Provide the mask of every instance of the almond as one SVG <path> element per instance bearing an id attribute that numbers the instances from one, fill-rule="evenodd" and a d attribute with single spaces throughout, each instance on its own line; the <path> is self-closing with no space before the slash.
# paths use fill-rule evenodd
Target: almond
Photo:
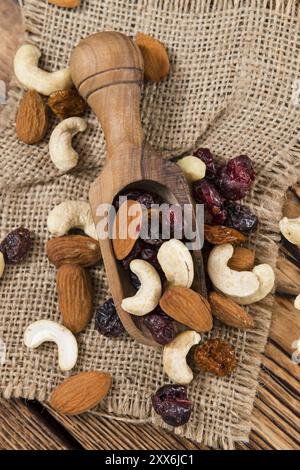
<path id="1" fill-rule="evenodd" d="M 205 240 L 214 245 L 224 244 L 226 243 L 239 244 L 246 241 L 247 237 L 243 234 L 233 228 L 224 226 L 216 226 L 204 224 L 204 234 Z"/>
<path id="2" fill-rule="evenodd" d="M 157 82 L 164 78 L 169 72 L 170 66 L 168 55 L 164 46 L 161 42 L 154 38 L 143 33 L 139 32 L 136 36 L 136 43 L 139 47 L 143 56 L 144 62 L 144 74 L 146 79 Z"/>
<path id="3" fill-rule="evenodd" d="M 142 219 L 142 210 L 141 206 L 137 201 L 127 200 L 120 207 L 116 215 L 113 228 L 113 238 L 112 242 L 115 255 L 118 260 L 124 259 L 131 251 L 141 231 Z"/>
<path id="4" fill-rule="evenodd" d="M 58 412 L 67 415 L 77 415 L 85 412 L 95 407 L 107 394 L 111 386 L 111 374 L 103 372 L 92 371 L 90 372 L 82 372 L 68 378 L 55 388 L 50 398 L 50 406 Z"/>
<path id="5" fill-rule="evenodd" d="M 255 257 L 255 252 L 252 250 L 247 248 L 241 247 L 236 247 L 234 250 L 233 256 L 229 259 L 228 266 L 232 269 L 238 271 L 252 271 L 253 267 L 254 267 Z"/>
<path id="6" fill-rule="evenodd" d="M 209 304 L 207 300 L 199 294 L 189 288 L 180 286 L 175 286 L 168 289 L 163 295 L 159 303 L 162 310 L 172 318 L 181 323 L 198 332 L 203 332 L 211 330 L 212 326 L 212 317 Z"/>
<path id="7" fill-rule="evenodd" d="M 43 99 L 40 94 L 33 90 L 31 90 L 26 92 L 21 101 L 18 110 L 16 118 L 16 134 L 21 141 L 30 144 L 34 144 L 40 142 L 45 136 L 48 126 L 48 120 L 47 109 Z"/>
<path id="8" fill-rule="evenodd" d="M 76 334 L 82 331 L 90 321 L 92 313 L 92 300 L 90 283 L 88 275 L 85 269 L 78 265 L 67 264 L 62 266 L 58 270 L 56 280 L 59 305 L 60 310 L 63 320 L 63 324 L 73 332 Z"/>
<path id="9" fill-rule="evenodd" d="M 49 2 L 50 3 L 57 6 L 68 8 L 75 8 L 79 6 L 80 6 L 81 0 L 48 0 Z"/>
<path id="10" fill-rule="evenodd" d="M 99 243 L 91 237 L 79 235 L 66 236 L 53 238 L 47 242 L 46 250 L 49 261 L 57 267 L 59 267 L 65 264 L 77 264 L 85 267 L 89 267 L 99 263 L 102 258 L 100 250 Z"/>
<path id="11" fill-rule="evenodd" d="M 245 329 L 249 329 L 254 328 L 254 321 L 252 317 L 239 305 L 231 299 L 217 292 L 213 292 L 209 294 L 209 300 L 211 307 L 213 315 L 219 320 L 226 325 L 238 328 Z"/>

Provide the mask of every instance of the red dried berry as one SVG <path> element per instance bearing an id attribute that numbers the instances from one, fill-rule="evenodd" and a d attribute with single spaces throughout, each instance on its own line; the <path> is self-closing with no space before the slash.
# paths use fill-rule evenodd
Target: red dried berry
<path id="1" fill-rule="evenodd" d="M 157 258 L 157 255 L 159 246 L 155 246 L 149 245 L 145 242 L 142 246 L 141 251 L 140 258 L 150 263 L 156 270 L 160 272 L 161 268 Z"/>
<path id="2" fill-rule="evenodd" d="M 210 180 L 214 179 L 214 178 L 216 174 L 216 169 L 214 161 L 214 157 L 210 150 L 207 148 L 199 148 L 195 151 L 194 151 L 193 155 L 199 158 L 205 163 L 206 167 L 206 173 L 205 175 L 206 179 Z"/>
<path id="3" fill-rule="evenodd" d="M 114 304 L 113 299 L 110 298 L 100 306 L 96 310 L 95 327 L 99 332 L 105 336 L 110 337 L 116 337 L 122 335 L 125 331 L 123 326 L 118 315 Z"/>
<path id="4" fill-rule="evenodd" d="M 9 263 L 17 263 L 23 260 L 31 248 L 33 243 L 32 238 L 31 232 L 26 228 L 20 227 L 9 233 L 0 244 L 0 250 L 3 254 L 6 262 Z"/>
<path id="5" fill-rule="evenodd" d="M 203 203 L 213 218 L 214 223 L 222 225 L 225 221 L 226 217 L 226 213 L 223 207 L 223 203 L 222 199 L 215 186 L 210 182 L 205 179 L 201 179 L 193 183 L 193 191 L 194 199 L 199 203 Z"/>
<path id="6" fill-rule="evenodd" d="M 233 200 L 238 200 L 243 198 L 254 182 L 255 174 L 251 160 L 247 155 L 242 155 L 229 160 L 227 164 L 218 170 L 217 177 L 217 183 L 221 193 L 226 199 Z"/>
<path id="7" fill-rule="evenodd" d="M 152 335 L 156 342 L 162 345 L 168 344 L 174 339 L 175 335 L 174 323 L 172 319 L 168 316 L 158 307 L 154 311 L 144 316 L 144 320 L 145 324 L 150 331 Z"/>
<path id="8" fill-rule="evenodd" d="M 124 191 L 124 192 L 120 194 L 120 196 L 127 197 L 127 199 L 138 201 L 141 205 L 143 205 L 147 208 L 151 208 L 152 205 L 157 204 L 161 204 L 162 200 L 159 195 L 149 191 L 145 191 L 137 189 L 131 189 L 133 190 Z M 119 207 L 119 198 L 117 198 L 115 202 L 115 205 L 118 210 Z"/>
<path id="9" fill-rule="evenodd" d="M 186 387 L 178 384 L 168 384 L 158 389 L 156 393 L 152 397 L 152 404 L 156 413 L 159 414 L 166 423 L 174 427 L 181 426 L 187 423 L 190 417 L 192 410 L 192 402 L 188 399 L 187 394 Z"/>
<path id="10" fill-rule="evenodd" d="M 244 233 L 248 233 L 256 228 L 258 223 L 257 215 L 254 215 L 248 207 L 240 204 L 229 201 L 225 203 L 226 214 L 227 213 L 226 225 Z"/>

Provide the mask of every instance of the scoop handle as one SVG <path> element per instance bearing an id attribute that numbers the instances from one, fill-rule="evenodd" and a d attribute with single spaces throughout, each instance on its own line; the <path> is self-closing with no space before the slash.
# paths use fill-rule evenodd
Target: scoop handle
<path id="1" fill-rule="evenodd" d="M 144 136 L 141 124 L 140 111 L 140 89 L 143 78 L 143 58 L 137 45 L 126 35 L 116 32 L 100 32 L 92 35 L 82 40 L 74 49 L 71 56 L 70 68 L 72 79 L 81 96 L 86 100 L 96 115 L 103 129 L 106 141 L 108 158 L 122 155 L 122 158 L 135 154 L 142 149 Z"/>

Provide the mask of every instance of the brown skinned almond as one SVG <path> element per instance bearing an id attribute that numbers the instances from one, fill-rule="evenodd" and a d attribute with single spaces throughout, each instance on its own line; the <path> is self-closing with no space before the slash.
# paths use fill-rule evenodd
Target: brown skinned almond
<path id="1" fill-rule="evenodd" d="M 124 259 L 132 250 L 140 233 L 142 224 L 142 210 L 141 206 L 137 201 L 127 200 L 120 207 L 116 215 L 114 222 L 113 231 L 114 237 L 112 241 L 114 252 L 117 259 L 120 260 Z"/>
<path id="2" fill-rule="evenodd" d="M 75 8 L 80 6 L 81 0 L 47 0 L 52 4 L 60 7 L 71 8 Z"/>
<path id="3" fill-rule="evenodd" d="M 213 325 L 211 312 L 209 304 L 207 300 L 199 294 L 189 288 L 180 286 L 173 286 L 166 290 L 159 302 L 161 309 L 172 318 L 181 323 L 198 332 L 210 331 Z"/>
<path id="4" fill-rule="evenodd" d="M 107 394 L 111 386 L 112 379 L 109 373 L 93 371 L 94 372 L 82 372 L 76 375 L 69 377 L 56 387 L 50 398 L 50 406 L 58 412 L 67 415 L 77 415 L 85 412 L 97 406 L 100 402 Z"/>
<path id="5" fill-rule="evenodd" d="M 255 257 L 255 252 L 252 250 L 247 248 L 241 247 L 236 247 L 234 250 L 233 256 L 229 259 L 228 265 L 232 270 L 241 271 L 252 271 L 253 267 L 254 267 Z"/>
<path id="6" fill-rule="evenodd" d="M 161 42 L 154 38 L 143 33 L 139 32 L 136 36 L 135 40 L 140 49 L 143 56 L 144 62 L 144 74 L 146 79 L 157 82 L 164 78 L 169 73 L 170 65 L 168 55 L 166 50 L 164 46 Z"/>
<path id="7" fill-rule="evenodd" d="M 99 243 L 91 237 L 79 235 L 68 235 L 66 236 L 53 238 L 47 242 L 46 251 L 49 261 L 57 267 L 59 267 L 65 264 L 76 264 L 87 267 L 93 266 L 100 262 L 102 258 Z"/>
<path id="8" fill-rule="evenodd" d="M 82 266 L 67 264 L 60 267 L 57 272 L 56 282 L 57 288 L 59 306 L 63 321 L 64 326 L 68 327 L 75 335 L 85 329 L 91 318 L 92 312 L 92 299 L 90 281 L 87 272 Z"/>
<path id="9" fill-rule="evenodd" d="M 18 110 L 16 118 L 16 133 L 18 138 L 23 142 L 29 144 L 34 144 L 40 142 L 45 136 L 48 126 L 48 118 L 47 109 L 43 99 L 40 94 L 33 90 L 31 90 L 26 92 L 21 101 Z"/>
<path id="10" fill-rule="evenodd" d="M 255 326 L 253 318 L 239 305 L 235 302 L 229 298 L 217 292 L 211 292 L 209 295 L 209 302 L 211 306 L 213 316 L 214 316 L 223 323 L 229 326 L 244 329 L 251 329 Z"/>
<path id="11" fill-rule="evenodd" d="M 221 226 L 216 225 L 216 226 L 204 224 L 204 234 L 205 240 L 214 245 L 217 245 L 226 243 L 239 244 L 244 242 L 248 239 L 245 235 L 231 227 Z"/>

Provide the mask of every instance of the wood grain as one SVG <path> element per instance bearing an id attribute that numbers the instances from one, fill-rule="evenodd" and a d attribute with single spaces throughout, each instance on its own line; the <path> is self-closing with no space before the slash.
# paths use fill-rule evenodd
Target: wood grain
<path id="1" fill-rule="evenodd" d="M 187 440 L 148 425 L 136 425 L 90 415 L 68 418 L 59 415 L 49 408 L 43 408 L 40 404 L 18 400 L 5 401 L 0 399 L 0 449 L 122 449 L 167 449 L 197 449 L 202 447 Z M 241 443 L 236 447 L 241 450 L 249 450 L 300 449 L 299 419 L 299 397 L 300 367 L 291 361 L 292 342 L 296 337 L 300 338 L 300 313 L 293 309 L 293 296 L 285 295 L 276 295 L 276 305 L 268 343 L 262 359 L 260 382 L 252 416 L 253 427 L 248 443 Z M 20 16 L 14 0 L 0 0 L 0 31 L 3 37 L 0 47 L 0 54 L 1 66 L 0 77 L 8 82 L 11 74 L 12 52 L 17 47 L 21 29 Z M 288 191 L 283 209 L 284 215 L 291 217 L 300 216 L 300 186 L 296 185 Z M 299 276 L 300 258 L 300 251 L 285 242 L 280 254 L 291 262 L 292 273 L 289 272 L 289 284 Z M 285 290 L 281 284 L 280 293 L 284 294 Z"/>

